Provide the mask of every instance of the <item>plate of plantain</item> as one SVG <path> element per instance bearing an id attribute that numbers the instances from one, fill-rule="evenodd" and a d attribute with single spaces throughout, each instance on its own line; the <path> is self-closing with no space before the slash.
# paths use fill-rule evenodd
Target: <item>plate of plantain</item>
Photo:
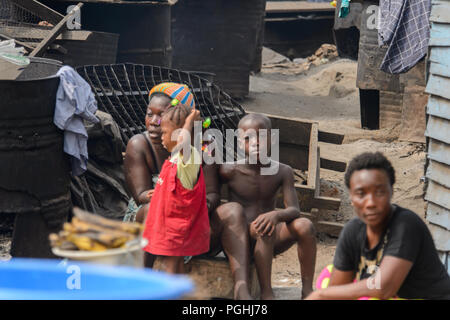
<path id="1" fill-rule="evenodd" d="M 50 234 L 49 237 L 53 253 L 58 256 L 62 256 L 71 259 L 77 259 L 86 258 L 88 253 L 97 256 L 118 254 L 140 249 L 145 246 L 145 242 L 141 235 L 143 230 L 143 225 L 135 222 L 123 222 L 105 218 L 101 216 L 87 212 L 76 207 L 72 210 L 74 215 L 71 222 L 66 222 L 59 233 Z"/>

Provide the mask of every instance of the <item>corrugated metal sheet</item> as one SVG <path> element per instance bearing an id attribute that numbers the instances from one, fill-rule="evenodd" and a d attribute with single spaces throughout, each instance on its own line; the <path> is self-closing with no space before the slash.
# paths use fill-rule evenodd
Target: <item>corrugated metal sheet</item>
<path id="1" fill-rule="evenodd" d="M 430 231 L 432 234 L 435 244 L 437 250 L 444 252 L 450 251 L 450 242 L 449 231 L 439 226 L 436 226 L 432 224 L 428 225 Z"/>
<path id="2" fill-rule="evenodd" d="M 435 96 L 431 96 L 429 99 L 427 109 L 427 114 L 450 120 L 450 103 L 448 100 Z"/>
<path id="3" fill-rule="evenodd" d="M 427 220 L 432 223 L 436 225 L 441 226 L 450 231 L 450 211 L 442 207 L 436 205 L 432 203 L 429 203 L 427 213 Z"/>
<path id="4" fill-rule="evenodd" d="M 432 46 L 450 46 L 450 24 L 438 23 L 432 23 L 431 35 L 429 45 Z"/>
<path id="5" fill-rule="evenodd" d="M 449 252 L 439 252 L 439 256 L 442 262 L 446 268 L 448 273 L 450 274 L 450 256 Z"/>
<path id="6" fill-rule="evenodd" d="M 450 189 L 450 166 L 443 164 L 440 163 L 436 161 L 431 161 L 427 169 L 426 177 L 438 183 L 444 187 L 448 189 Z"/>
<path id="7" fill-rule="evenodd" d="M 448 99 L 450 99 L 450 78 L 444 77 L 439 75 L 431 74 L 430 74 L 426 89 L 426 92 L 435 95 Z"/>
<path id="8" fill-rule="evenodd" d="M 446 119 L 441 118 L 433 116 L 429 116 L 427 126 L 427 128 L 425 132 L 425 136 L 450 144 L 450 122 Z M 450 100 L 449 102 L 449 108 L 450 106 Z"/>
<path id="9" fill-rule="evenodd" d="M 428 186 L 425 198 L 425 200 L 430 201 L 434 203 L 445 208 L 450 208 L 450 190 L 439 184 L 431 180 L 428 181 Z"/>
<path id="10" fill-rule="evenodd" d="M 429 227 L 443 263 L 450 274 L 450 176 L 450 1 L 444 1 L 432 0 L 432 10 L 430 19 L 432 23 L 430 43 L 430 53 L 429 57 L 430 65 L 426 90 L 430 95 L 427 107 L 427 114 L 428 120 L 425 134 L 428 138 L 428 154 L 429 162 L 426 172 L 428 183 L 425 198 L 428 202 L 426 219 L 430 222 Z"/>
<path id="11" fill-rule="evenodd" d="M 450 166 L 450 145 L 444 143 L 437 140 L 430 139 L 428 147 L 428 158 L 446 164 Z"/>

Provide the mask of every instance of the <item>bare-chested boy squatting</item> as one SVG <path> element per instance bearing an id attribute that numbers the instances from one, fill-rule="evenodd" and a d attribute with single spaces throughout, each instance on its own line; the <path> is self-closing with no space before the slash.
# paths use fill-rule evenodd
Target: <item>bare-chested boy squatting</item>
<path id="1" fill-rule="evenodd" d="M 260 154 L 267 150 L 266 155 L 270 153 L 271 146 L 270 137 L 271 123 L 269 118 L 260 114 L 250 114 L 241 119 L 238 126 L 240 130 L 239 139 L 240 146 L 245 152 L 245 159 L 234 163 L 225 163 L 219 167 L 220 182 L 228 184 L 229 191 L 229 201 L 239 204 L 238 209 L 244 212 L 250 237 L 250 251 L 253 255 L 261 288 L 261 299 L 274 299 L 271 284 L 272 258 L 288 249 L 297 242 L 302 282 L 302 297 L 306 297 L 311 292 L 315 267 L 316 251 L 316 244 L 314 227 L 309 219 L 301 218 L 297 195 L 294 185 L 294 175 L 291 167 L 281 163 L 277 163 L 271 159 L 267 165 L 261 164 Z M 267 129 L 267 143 L 260 143 L 260 135 L 248 135 L 249 130 L 259 131 L 261 129 Z M 281 188 L 283 194 L 285 209 L 275 210 L 277 192 Z M 274 174 L 268 175 L 261 174 L 261 168 L 277 165 L 278 169 Z M 249 163 L 250 155 L 257 160 L 255 164 Z"/>

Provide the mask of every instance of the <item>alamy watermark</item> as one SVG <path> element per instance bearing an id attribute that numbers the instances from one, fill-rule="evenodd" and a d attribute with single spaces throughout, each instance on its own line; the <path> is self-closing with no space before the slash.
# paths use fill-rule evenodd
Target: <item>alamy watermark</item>
<path id="1" fill-rule="evenodd" d="M 68 20 L 66 24 L 68 30 L 77 30 L 81 29 L 81 9 L 80 9 L 75 5 L 70 5 L 72 6 L 68 6 L 66 12 L 68 14 L 72 13 L 72 11 L 74 11 L 73 14 Z"/>
<path id="2" fill-rule="evenodd" d="M 68 274 L 68 276 L 66 279 L 66 289 L 71 290 L 81 290 L 81 270 L 80 266 L 73 264 L 68 264 L 67 260 L 64 260 L 58 265 L 65 268 L 66 274 Z"/>

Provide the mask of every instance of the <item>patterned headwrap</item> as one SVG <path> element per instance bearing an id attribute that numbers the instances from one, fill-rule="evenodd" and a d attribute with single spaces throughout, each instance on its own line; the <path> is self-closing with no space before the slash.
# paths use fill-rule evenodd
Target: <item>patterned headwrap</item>
<path id="1" fill-rule="evenodd" d="M 181 103 L 189 107 L 194 108 L 195 106 L 194 97 L 187 85 L 183 84 L 169 82 L 165 82 L 155 86 L 150 90 L 149 97 L 150 97 L 155 93 L 159 92 L 163 93 L 167 95 L 172 99 L 176 99 Z"/>

